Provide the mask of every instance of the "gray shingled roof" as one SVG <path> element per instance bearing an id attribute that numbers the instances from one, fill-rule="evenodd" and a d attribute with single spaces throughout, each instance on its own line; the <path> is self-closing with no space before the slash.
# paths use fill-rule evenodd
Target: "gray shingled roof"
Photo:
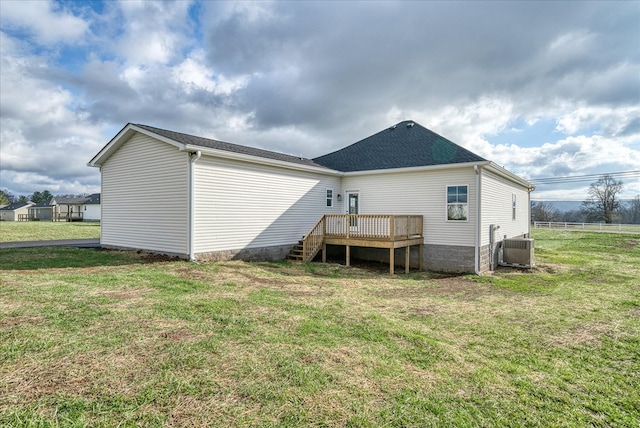
<path id="1" fill-rule="evenodd" d="M 345 172 L 374 170 L 426 166 L 485 161 L 485 159 L 463 148 L 413 121 L 404 121 L 342 149 L 313 159 L 314 162 L 329 168 Z"/>
<path id="2" fill-rule="evenodd" d="M 154 133 L 184 144 L 200 146 L 213 149 L 260 157 L 275 160 L 321 168 L 325 168 L 324 166 L 313 162 L 313 160 L 250 147 L 199 137 L 140 124 L 133 124 L 136 126 Z"/>
<path id="3" fill-rule="evenodd" d="M 87 197 L 55 197 L 54 199 L 58 205 L 78 205 L 85 204 L 87 200 Z"/>
<path id="4" fill-rule="evenodd" d="M 1 208 L 0 209 L 0 210 L 7 211 L 11 211 L 19 209 L 29 205 L 31 205 L 27 202 L 15 202 Z"/>
<path id="5" fill-rule="evenodd" d="M 100 204 L 101 202 L 101 195 L 100 193 L 96 193 L 90 195 L 85 198 L 84 204 L 91 205 Z"/>
<path id="6" fill-rule="evenodd" d="M 51 207 L 52 200 L 55 199 L 52 197 L 41 201 L 32 206 L 34 208 L 47 208 Z"/>

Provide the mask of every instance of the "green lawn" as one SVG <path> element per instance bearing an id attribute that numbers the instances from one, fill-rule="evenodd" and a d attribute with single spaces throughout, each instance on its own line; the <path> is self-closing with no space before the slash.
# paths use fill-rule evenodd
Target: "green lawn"
<path id="1" fill-rule="evenodd" d="M 535 231 L 537 267 L 531 271 L 504 269 L 491 276 L 447 276 L 425 273 L 389 276 L 386 267 L 346 267 L 333 264 L 258 263 L 230 262 L 196 264 L 130 252 L 61 248 L 0 250 L 0 426 L 266 426 L 410 427 L 439 426 L 602 426 L 639 427 L 640 415 L 640 235 L 620 235 Z"/>
<path id="2" fill-rule="evenodd" d="M 0 242 L 44 240 L 71 239 L 100 238 L 100 224 L 96 222 L 58 222 L 34 221 L 32 222 L 0 222 Z"/>

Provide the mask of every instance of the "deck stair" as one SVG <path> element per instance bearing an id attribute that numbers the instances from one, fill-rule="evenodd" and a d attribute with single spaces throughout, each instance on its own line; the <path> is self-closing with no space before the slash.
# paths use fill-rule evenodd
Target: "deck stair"
<path id="1" fill-rule="evenodd" d="M 303 239 L 298 242 L 290 251 L 291 252 L 287 255 L 287 259 L 297 261 L 301 261 L 303 260 L 304 238 L 303 236 Z"/>
<path id="2" fill-rule="evenodd" d="M 351 246 L 389 249 L 390 273 L 394 274 L 394 249 L 399 248 L 406 248 L 405 257 L 405 271 L 408 272 L 409 258 L 409 250 L 411 246 L 419 246 L 420 252 L 419 259 L 420 269 L 422 269 L 423 233 L 423 215 L 358 215 L 348 214 L 344 215 L 324 214 L 308 233 L 293 247 L 286 259 L 307 262 L 312 261 L 317 254 L 322 250 L 322 260 L 326 263 L 326 245 L 344 245 L 346 249 L 346 265 L 350 266 L 350 250 Z"/>

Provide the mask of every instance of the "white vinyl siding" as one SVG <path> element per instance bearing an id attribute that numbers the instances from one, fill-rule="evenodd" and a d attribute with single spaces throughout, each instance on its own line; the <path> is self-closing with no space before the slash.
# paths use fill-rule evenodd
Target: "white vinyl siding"
<path id="1" fill-rule="evenodd" d="M 360 193 L 360 214 L 416 214 L 424 216 L 424 227 L 425 243 L 435 245 L 474 246 L 475 242 L 474 238 L 476 209 L 475 175 L 473 167 L 442 169 L 430 171 L 406 172 L 344 176 L 342 190 L 358 189 Z M 468 213 L 469 221 L 447 221 L 446 193 L 447 185 L 468 184 Z"/>
<path id="2" fill-rule="evenodd" d="M 103 245 L 134 248 L 184 255 L 188 255 L 188 155 L 175 147 L 142 134 L 136 133 L 132 138 L 124 143 L 102 166 L 102 196 L 101 241 Z"/>
<path id="3" fill-rule="evenodd" d="M 89 205 L 84 205 L 83 209 L 84 209 L 83 219 L 86 221 L 97 221 L 101 219 L 101 205 L 99 204 L 87 204 Z"/>
<path id="4" fill-rule="evenodd" d="M 490 224 L 501 226 L 496 232 L 496 241 L 501 241 L 506 234 L 509 238 L 528 233 L 529 227 L 528 190 L 524 187 L 514 183 L 502 177 L 482 169 L 481 185 L 482 189 L 481 202 L 482 223 L 481 228 L 481 245 L 488 245 L 490 240 L 489 233 Z M 513 206 L 514 196 L 516 203 L 515 221 L 513 217 Z"/>
<path id="5" fill-rule="evenodd" d="M 204 155 L 195 164 L 194 190 L 195 198 L 195 253 L 201 253 L 294 244 L 305 235 L 324 213 L 340 213 L 340 207 L 327 207 L 327 189 L 340 188 L 340 178 L 338 177 L 212 157 Z"/>

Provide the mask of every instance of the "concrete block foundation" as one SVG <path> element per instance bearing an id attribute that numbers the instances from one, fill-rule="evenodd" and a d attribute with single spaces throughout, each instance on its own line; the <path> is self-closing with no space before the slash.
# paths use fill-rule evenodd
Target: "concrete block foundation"
<path id="1" fill-rule="evenodd" d="M 195 256 L 196 260 L 203 261 L 218 261 L 233 260 L 256 261 L 273 261 L 284 260 L 296 243 L 291 244 L 275 246 L 226 250 L 210 252 L 196 253 Z"/>

